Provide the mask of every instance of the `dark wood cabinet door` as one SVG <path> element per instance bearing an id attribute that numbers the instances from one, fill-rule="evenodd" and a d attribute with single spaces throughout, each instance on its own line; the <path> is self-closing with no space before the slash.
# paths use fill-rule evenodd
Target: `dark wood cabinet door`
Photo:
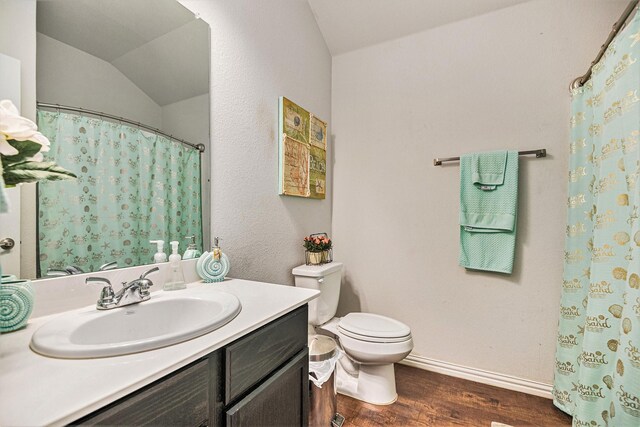
<path id="1" fill-rule="evenodd" d="M 233 404 L 243 394 L 256 385 L 307 346 L 308 313 L 306 304 L 229 345 L 225 349 L 225 405 Z"/>
<path id="2" fill-rule="evenodd" d="M 211 418 L 219 418 L 214 409 L 215 396 L 210 396 L 212 376 L 220 376 L 210 369 L 215 365 L 219 366 L 219 354 L 217 357 L 202 360 L 140 390 L 74 423 L 81 425 L 134 425 L 191 426 L 220 425 L 220 420 Z"/>
<path id="3" fill-rule="evenodd" d="M 252 426 L 276 426 L 280 427 L 293 426 L 308 426 L 309 399 L 308 376 L 308 349 L 301 350 L 295 357 L 239 402 L 226 412 L 227 427 Z"/>

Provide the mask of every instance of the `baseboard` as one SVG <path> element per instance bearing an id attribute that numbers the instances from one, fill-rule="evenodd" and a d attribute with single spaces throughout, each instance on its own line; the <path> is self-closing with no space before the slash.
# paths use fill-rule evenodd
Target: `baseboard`
<path id="1" fill-rule="evenodd" d="M 458 365 L 451 363 L 432 359 L 412 354 L 399 363 L 406 365 L 437 373 L 443 374 L 489 385 L 551 399 L 552 385 L 507 375 Z"/>

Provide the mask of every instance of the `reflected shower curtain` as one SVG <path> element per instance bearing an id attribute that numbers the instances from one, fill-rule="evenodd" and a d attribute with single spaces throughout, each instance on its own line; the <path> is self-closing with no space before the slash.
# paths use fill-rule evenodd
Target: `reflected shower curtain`
<path id="1" fill-rule="evenodd" d="M 553 396 L 555 405 L 573 416 L 573 426 L 640 426 L 640 146 L 640 13 L 635 17 L 613 42 L 602 59 L 594 68 L 591 80 L 581 89 L 574 91 L 572 103 L 568 212 L 564 273 L 556 357 Z"/>
<path id="2" fill-rule="evenodd" d="M 114 261 L 121 267 L 151 263 L 155 248 L 148 240 L 178 240 L 183 248 L 186 243 L 185 236 L 195 235 L 197 244 L 202 245 L 200 163 L 200 151 L 159 135 L 122 124 L 76 114 L 38 110 L 38 124 L 40 131 L 51 140 L 51 150 L 48 155 L 78 176 L 77 180 L 40 183 L 38 187 L 38 248 L 39 274 L 44 277 L 48 270 L 74 266 L 86 271 L 96 271 L 101 265 Z M 169 252 L 167 243 L 164 250 Z"/>

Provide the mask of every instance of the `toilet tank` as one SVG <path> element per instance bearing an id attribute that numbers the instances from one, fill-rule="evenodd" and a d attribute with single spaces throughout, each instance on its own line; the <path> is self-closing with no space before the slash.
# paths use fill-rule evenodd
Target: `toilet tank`
<path id="1" fill-rule="evenodd" d="M 323 324 L 335 316 L 337 308 L 340 292 L 341 277 L 343 264 L 338 262 L 332 262 L 327 264 L 317 265 L 302 265 L 291 270 L 295 278 L 295 286 L 299 287 L 319 290 L 320 294 L 317 298 L 309 302 L 309 323 L 315 326 Z"/>

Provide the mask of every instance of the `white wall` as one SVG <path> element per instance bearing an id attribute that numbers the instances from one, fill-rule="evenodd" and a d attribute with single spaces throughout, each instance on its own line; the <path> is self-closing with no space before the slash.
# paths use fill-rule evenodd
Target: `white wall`
<path id="1" fill-rule="evenodd" d="M 526 3 L 342 55 L 333 57 L 332 125 L 335 147 L 333 230 L 335 258 L 345 263 L 346 271 L 339 310 L 343 313 L 357 309 L 395 317 L 411 326 L 415 342 L 414 355 L 547 383 L 552 383 L 565 234 L 566 183 L 569 106 L 568 85 L 573 78 L 585 72 L 627 2 L 569 1 L 544 0 Z M 523 158 L 521 162 L 518 236 L 515 271 L 511 276 L 468 271 L 458 266 L 458 244 L 459 164 L 433 167 L 432 158 L 454 156 L 467 152 L 502 148 L 519 149 L 548 148 L 548 159 Z"/>
<path id="2" fill-rule="evenodd" d="M 211 26 L 212 168 L 212 234 L 223 238 L 221 245 L 231 259 L 231 276 L 292 285 L 291 268 L 304 262 L 302 238 L 312 232 L 331 231 L 331 177 L 326 201 L 278 196 L 278 139 L 277 135 L 278 97 L 285 96 L 327 121 L 331 116 L 331 58 L 306 0 L 235 1 L 219 0 L 181 0 L 185 6 L 197 13 Z M 332 172 L 328 164 L 328 176 Z"/>
<path id="3" fill-rule="evenodd" d="M 158 128 L 162 128 L 162 108 L 116 68 L 106 61 L 40 33 L 37 33 L 37 85 L 38 101 L 75 106 L 116 115 Z"/>

